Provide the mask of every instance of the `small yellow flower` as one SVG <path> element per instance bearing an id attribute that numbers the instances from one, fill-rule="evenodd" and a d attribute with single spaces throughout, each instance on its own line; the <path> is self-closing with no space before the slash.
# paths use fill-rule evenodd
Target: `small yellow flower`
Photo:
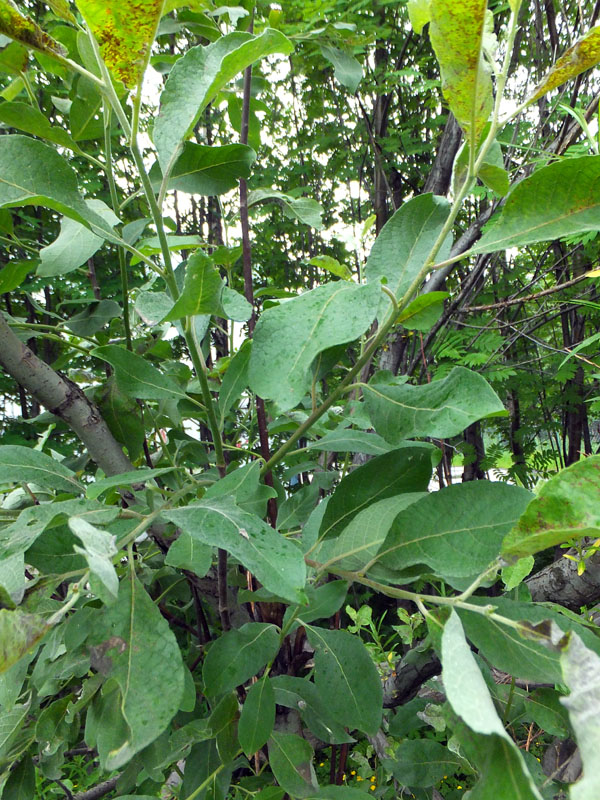
<path id="1" fill-rule="evenodd" d="M 320 762 L 319 765 L 319 767 L 323 767 L 324 766 L 324 762 Z"/>
<path id="2" fill-rule="evenodd" d="M 357 782 L 361 781 L 364 779 L 360 776 L 357 776 L 356 781 L 357 779 Z"/>
<path id="3" fill-rule="evenodd" d="M 353 776 L 356 775 L 356 771 L 354 770 L 352 770 L 350 774 Z"/>
<path id="4" fill-rule="evenodd" d="M 370 777 L 371 782 L 376 782 L 376 776 L 371 776 L 371 779 Z"/>
<path id="5" fill-rule="evenodd" d="M 457 787 L 458 790 L 462 789 L 462 787 L 463 786 L 459 785 Z"/>
<path id="6" fill-rule="evenodd" d="M 342 778 L 344 780 L 346 780 L 346 775 L 347 774 L 343 773 Z"/>
<path id="7" fill-rule="evenodd" d="M 370 786 L 370 790 L 373 791 L 376 789 L 376 785 L 373 784 Z"/>

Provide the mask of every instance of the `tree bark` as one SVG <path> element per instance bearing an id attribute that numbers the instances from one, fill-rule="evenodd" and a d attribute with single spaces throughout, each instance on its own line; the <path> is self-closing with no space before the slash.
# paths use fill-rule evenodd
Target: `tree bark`
<path id="1" fill-rule="evenodd" d="M 88 399 L 80 388 L 65 376 L 55 371 L 47 364 L 34 354 L 32 350 L 19 340 L 0 311 L 0 365 L 37 401 L 51 412 L 68 424 L 86 447 L 90 456 L 108 476 L 125 472 L 134 469 L 133 465 L 113 436 L 96 406 Z"/>

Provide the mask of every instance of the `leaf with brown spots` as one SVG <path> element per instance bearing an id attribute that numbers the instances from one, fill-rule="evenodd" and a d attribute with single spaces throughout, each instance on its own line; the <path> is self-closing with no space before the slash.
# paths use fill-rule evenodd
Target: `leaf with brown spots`
<path id="1" fill-rule="evenodd" d="M 148 61 L 151 47 L 163 9 L 163 0 L 77 0 L 77 4 L 86 22 L 99 44 L 102 56 L 109 69 L 129 88 L 137 86 L 142 80 Z"/>
<path id="2" fill-rule="evenodd" d="M 48 626 L 42 618 L 36 615 L 28 614 L 18 610 L 1 609 L 0 614 L 0 673 L 4 672 L 14 664 L 41 639 L 48 629 Z"/>
<path id="3" fill-rule="evenodd" d="M 600 489 L 600 456 L 593 456 L 581 460 L 555 475 L 542 486 L 537 495 L 529 504 L 516 524 L 503 540 L 502 555 L 509 557 L 533 555 L 538 552 L 573 539 L 587 536 L 596 538 L 600 536 L 600 511 L 598 500 Z"/>
<path id="4" fill-rule="evenodd" d="M 533 95 L 528 99 L 528 103 L 534 102 L 548 92 L 596 65 L 600 62 L 600 24 L 591 29 L 559 58 L 535 89 Z"/>
<path id="5" fill-rule="evenodd" d="M 431 0 L 429 10 L 431 16 L 430 29 L 430 38 L 440 66 L 443 92 L 453 113 L 470 141 L 477 142 L 492 109 L 492 94 L 491 69 L 483 54 L 489 34 L 489 22 L 486 16 L 487 0 Z"/>
<path id="6" fill-rule="evenodd" d="M 63 56 L 67 53 L 62 46 L 40 28 L 35 21 L 21 14 L 10 0 L 0 0 L 0 33 L 5 35 L 26 46 L 44 53 L 55 58 Z"/>

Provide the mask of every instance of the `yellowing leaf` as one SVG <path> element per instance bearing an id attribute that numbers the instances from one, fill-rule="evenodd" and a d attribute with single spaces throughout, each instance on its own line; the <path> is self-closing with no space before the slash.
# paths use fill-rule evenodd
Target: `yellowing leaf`
<path id="1" fill-rule="evenodd" d="M 0 33 L 5 35 L 27 46 L 53 57 L 66 55 L 64 48 L 41 29 L 35 21 L 21 14 L 10 0 L 0 0 Z"/>
<path id="2" fill-rule="evenodd" d="M 537 87 L 528 102 L 533 102 L 548 92 L 599 63 L 600 59 L 600 24 L 590 30 L 560 57 Z"/>
<path id="3" fill-rule="evenodd" d="M 491 69 L 483 57 L 483 49 L 489 49 L 489 31 L 486 22 L 487 0 L 431 0 L 430 7 L 431 18 L 430 29 L 430 38 L 440 65 L 443 91 L 450 107 L 469 140 L 477 142 L 490 113 L 492 105 Z"/>
<path id="4" fill-rule="evenodd" d="M 430 20 L 430 0 L 408 0 L 407 7 L 409 17 L 412 27 L 418 35 L 422 32 L 423 28 Z"/>
<path id="5" fill-rule="evenodd" d="M 156 29 L 162 13 L 163 0 L 78 0 L 77 4 L 89 27 L 99 43 L 102 56 L 110 69 L 126 86 L 133 87 L 139 84 L 145 71 Z"/>

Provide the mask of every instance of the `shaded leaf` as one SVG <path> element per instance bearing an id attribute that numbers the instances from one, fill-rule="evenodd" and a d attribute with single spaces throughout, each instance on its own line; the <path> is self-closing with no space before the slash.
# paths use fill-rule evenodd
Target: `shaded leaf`
<path id="1" fill-rule="evenodd" d="M 163 0 L 96 0 L 77 0 L 77 5 L 91 31 L 98 42 L 103 60 L 119 80 L 129 87 L 134 87 L 141 82 L 149 58 L 151 45 L 154 39 L 163 8 Z"/>
<path id="2" fill-rule="evenodd" d="M 233 357 L 226 371 L 219 389 L 218 400 L 221 427 L 228 412 L 231 408 L 240 398 L 248 383 L 248 373 L 251 348 L 251 340 L 246 340 L 241 346 L 237 353 Z"/>
<path id="3" fill-rule="evenodd" d="M 270 54 L 279 52 L 288 55 L 294 47 L 283 34 L 276 30 L 267 29 L 259 36 L 236 32 L 222 36 L 210 45 L 193 47 L 177 61 L 170 73 L 161 96 L 160 112 L 154 127 L 154 139 L 163 173 L 169 175 L 178 156 L 181 145 L 191 132 L 202 111 L 233 78 L 254 62 Z"/>
<path id="4" fill-rule="evenodd" d="M 164 516 L 200 542 L 225 549 L 241 562 L 270 591 L 293 602 L 305 603 L 304 588 L 306 577 L 306 568 L 300 549 L 257 516 L 239 508 L 230 497 L 215 497 L 187 507 L 165 512 Z"/>
<path id="5" fill-rule="evenodd" d="M 374 243 L 365 266 L 365 274 L 369 282 L 378 283 L 383 280 L 387 287 L 395 296 L 397 300 L 401 300 L 425 264 L 434 243 L 441 232 L 449 214 L 450 205 L 446 199 L 429 194 L 423 194 L 411 199 L 402 205 L 385 224 Z M 388 315 L 390 310 L 390 300 L 385 296 L 380 303 L 378 316 L 381 320 Z M 438 259 L 443 260 L 449 256 L 451 241 L 450 236 L 443 245 L 438 254 Z"/>
<path id="6" fill-rule="evenodd" d="M 508 197 L 500 215 L 490 223 L 480 240 L 471 252 L 492 252 L 591 231 L 597 231 L 600 227 L 598 211 L 600 204 L 600 156 L 585 156 L 578 158 L 570 158 L 555 162 L 537 171 L 516 185 Z M 556 186 L 560 186 L 562 191 L 556 192 Z"/>
<path id="7" fill-rule="evenodd" d="M 377 432 L 388 442 L 396 444 L 405 439 L 422 436 L 444 439 L 459 434 L 471 423 L 490 416 L 505 415 L 505 409 L 498 396 L 482 376 L 463 367 L 455 367 L 445 378 L 420 386 L 408 384 L 385 383 L 385 373 L 377 373 L 364 388 L 365 401 L 370 417 Z"/>
<path id="8" fill-rule="evenodd" d="M 112 300 L 102 300 L 89 303 L 83 311 L 73 316 L 66 322 L 66 326 L 75 334 L 81 336 L 91 336 L 100 330 L 114 318 L 122 316 L 122 311 L 120 305 Z"/>
<path id="9" fill-rule="evenodd" d="M 225 632 L 213 643 L 207 653 L 203 667 L 203 677 L 206 693 L 210 696 L 218 696 L 229 692 L 255 675 L 270 661 L 274 658 L 279 649 L 279 633 L 275 625 L 263 623 L 247 623 L 241 627 Z"/>
<path id="10" fill-rule="evenodd" d="M 359 286 L 340 281 L 319 287 L 263 312 L 255 329 L 249 368 L 250 388 L 263 398 L 274 400 L 282 410 L 292 409 L 309 389 L 312 381 L 311 365 L 317 355 L 332 346 L 352 341 L 360 336 L 372 323 L 379 301 L 380 289 L 378 285 Z"/>
<path id="11" fill-rule="evenodd" d="M 312 767 L 313 749 L 307 740 L 295 734 L 285 733 L 274 731 L 268 745 L 270 767 L 277 781 L 282 788 L 293 797 L 304 798 L 313 793 L 317 788 L 316 776 Z"/>
<path id="12" fill-rule="evenodd" d="M 9 261 L 0 271 L 0 293 L 5 293 L 10 292 L 17 288 L 22 284 L 26 277 L 35 267 L 35 261 L 20 260 L 22 261 Z"/>
<path id="13" fill-rule="evenodd" d="M 93 500 L 97 498 L 105 491 L 112 488 L 130 486 L 137 484 L 142 484 L 149 480 L 172 471 L 176 468 L 174 466 L 164 467 L 151 469 L 145 468 L 141 468 L 126 473 L 122 473 L 98 480 L 88 485 L 86 491 L 86 496 Z"/>
<path id="14" fill-rule="evenodd" d="M 106 345 L 101 347 L 94 348 L 91 352 L 92 355 L 111 364 L 114 368 L 118 385 L 123 391 L 132 396 L 142 399 L 169 399 L 186 397 L 185 393 L 171 378 L 164 375 L 144 358 L 116 345 Z"/>
<path id="15" fill-rule="evenodd" d="M 279 675 L 271 679 L 277 704 L 298 711 L 302 720 L 313 733 L 322 741 L 333 744 L 355 741 L 336 720 L 329 707 L 327 694 L 323 695 L 314 683 L 306 679 L 283 675 Z"/>
<path id="16" fill-rule="evenodd" d="M 185 532 L 181 532 L 177 539 L 173 543 L 170 547 L 165 557 L 165 564 L 178 568 L 191 571 L 199 577 L 204 577 L 209 570 L 212 564 L 213 548 L 201 543 Z"/>
<path id="17" fill-rule="evenodd" d="M 169 181 L 168 188 L 193 194 L 213 196 L 222 194 L 229 191 L 237 186 L 240 178 L 248 178 L 253 164 L 256 159 L 256 152 L 246 145 L 236 144 L 221 146 L 210 146 L 197 144 L 189 141 L 184 143 L 183 150 L 173 167 Z M 151 176 L 159 189 L 162 176 L 159 169 L 152 169 Z"/>
<path id="18" fill-rule="evenodd" d="M 406 492 L 426 492 L 431 474 L 431 460 L 428 452 L 419 448 L 406 447 L 380 456 L 355 469 L 340 482 L 329 502 L 322 521 L 319 536 L 324 539 L 331 538 L 339 535 L 358 513 L 373 503 Z"/>
<path id="19" fill-rule="evenodd" d="M 351 729 L 357 728 L 368 735 L 375 735 L 381 723 L 383 695 L 381 683 L 377 670 L 367 650 L 359 638 L 343 630 L 329 630 L 306 625 L 308 639 L 315 652 L 315 685 L 322 695 L 328 698 L 328 707 L 330 712 L 339 723 Z"/>
<path id="20" fill-rule="evenodd" d="M 318 440 L 309 444 L 306 448 L 333 452 L 358 452 L 373 455 L 382 455 L 395 448 L 387 442 L 377 434 L 346 428 L 340 428 L 327 434 Z"/>
<path id="21" fill-rule="evenodd" d="M 392 569 L 401 570 L 415 564 L 426 564 L 439 576 L 452 582 L 452 578 L 474 576 L 482 572 L 498 557 L 503 537 L 530 500 L 531 494 L 523 488 L 501 483 L 494 483 L 482 480 L 452 485 L 441 491 L 432 493 L 412 504 L 396 517 L 378 555 L 381 564 Z"/>
<path id="22" fill-rule="evenodd" d="M 265 516 L 266 503 L 269 498 L 277 496 L 276 490 L 260 482 L 260 463 L 256 461 L 238 468 L 231 472 L 208 488 L 203 496 L 205 500 L 230 496 L 234 498 L 236 503 L 242 510 L 255 514 L 260 517 Z"/>
<path id="23" fill-rule="evenodd" d="M 394 758 L 384 760 L 384 765 L 402 785 L 414 787 L 427 787 L 432 786 L 448 776 L 463 770 L 462 762 L 448 747 L 428 739 L 419 740 L 403 740 L 394 751 Z"/>
<path id="24" fill-rule="evenodd" d="M 37 484 L 43 487 L 60 491 L 79 494 L 82 489 L 73 472 L 57 460 L 38 450 L 18 445 L 5 445 L 0 448 L 0 483 L 19 483 L 24 482 Z"/>
<path id="25" fill-rule="evenodd" d="M 144 291 L 139 293 L 135 301 L 134 307 L 136 312 L 142 321 L 146 324 L 152 326 L 158 325 L 169 313 L 174 305 L 173 300 L 164 292 L 150 292 Z"/>
<path id="26" fill-rule="evenodd" d="M 542 485 L 514 527 L 505 537 L 502 548 L 503 555 L 509 557 L 524 557 L 572 539 L 589 536 L 597 538 L 600 534 L 600 509 L 597 502 L 600 489 L 600 456 L 593 456 L 576 462 L 552 477 Z"/>
<path id="27" fill-rule="evenodd" d="M 36 782 L 35 768 L 32 758 L 27 755 L 12 769 L 4 786 L 2 796 L 3 800 L 30 800 L 35 796 Z"/>
<path id="28" fill-rule="evenodd" d="M 529 99 L 529 103 L 534 102 L 548 92 L 599 63 L 600 59 L 600 28 L 598 24 L 579 39 L 553 64 L 548 73 L 540 82 Z"/>
<path id="29" fill-rule="evenodd" d="M 334 74 L 337 81 L 348 89 L 351 93 L 355 93 L 363 76 L 363 68 L 353 55 L 330 45 L 322 44 L 320 48 L 322 54 L 334 67 Z"/>
<path id="30" fill-rule="evenodd" d="M 318 230 L 322 229 L 321 215 L 323 210 L 320 204 L 312 198 L 300 197 L 296 198 L 274 189 L 255 189 L 248 194 L 248 208 L 252 207 L 260 203 L 274 201 L 281 205 L 285 215 L 290 218 L 295 219 Z"/>
<path id="31" fill-rule="evenodd" d="M 438 291 L 425 294 L 418 297 L 413 301 L 402 311 L 397 320 L 403 327 L 412 330 L 428 331 L 440 317 L 443 312 L 443 300 L 450 296 L 448 292 Z"/>
<path id="32" fill-rule="evenodd" d="M 238 725 L 238 734 L 241 747 L 244 752 L 249 758 L 265 744 L 271 735 L 275 720 L 275 697 L 272 685 L 267 675 L 251 686 L 247 693 Z"/>
<path id="33" fill-rule="evenodd" d="M 184 688 L 184 674 L 181 654 L 174 635 L 158 609 L 134 575 L 130 572 L 120 584 L 118 602 L 95 615 L 88 640 L 92 646 L 92 664 L 96 669 L 114 680 L 120 689 L 120 707 L 127 729 L 119 739 L 118 746 L 101 754 L 101 760 L 106 770 L 118 769 L 163 732 L 179 708 Z"/>
<path id="34" fill-rule="evenodd" d="M 79 153 L 79 148 L 67 131 L 50 123 L 44 114 L 38 109 L 27 103 L 16 101 L 12 102 L 5 102 L 0 104 L 0 121 L 11 127 L 34 135 Z"/>

